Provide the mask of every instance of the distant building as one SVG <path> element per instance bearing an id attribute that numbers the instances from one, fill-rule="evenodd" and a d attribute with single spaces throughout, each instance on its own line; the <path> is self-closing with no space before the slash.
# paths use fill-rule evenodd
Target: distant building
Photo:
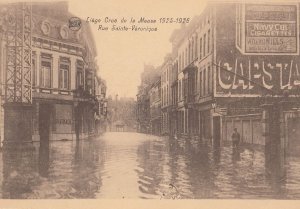
<path id="1" fill-rule="evenodd" d="M 138 86 L 137 103 L 137 108 L 136 112 L 138 131 L 144 133 L 151 133 L 150 109 L 150 98 L 149 91 L 153 83 L 159 78 L 160 74 L 159 68 L 155 68 L 154 66 L 148 65 L 144 65 L 144 70 L 141 76 L 141 83 L 139 87 Z"/>
<path id="2" fill-rule="evenodd" d="M 108 108 L 107 117 L 107 131 L 118 132 L 130 132 L 137 131 L 136 128 L 136 101 L 132 98 L 123 97 L 119 98 L 116 96 L 114 100 L 110 97 L 108 98 L 107 103 Z"/>
<path id="3" fill-rule="evenodd" d="M 100 78 L 100 76 L 96 76 L 95 83 L 95 94 L 97 102 L 98 109 L 96 113 L 96 119 L 95 123 L 96 130 L 96 134 L 99 134 L 105 132 L 107 129 L 107 106 L 106 89 L 107 91 L 106 81 Z"/>

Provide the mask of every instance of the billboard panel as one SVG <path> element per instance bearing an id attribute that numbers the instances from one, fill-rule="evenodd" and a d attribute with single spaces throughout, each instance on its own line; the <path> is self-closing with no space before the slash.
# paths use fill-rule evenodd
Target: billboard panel
<path id="1" fill-rule="evenodd" d="M 290 95 L 300 96 L 300 58 L 297 52 L 298 44 L 298 36 L 297 5 L 278 5 L 246 4 L 242 6 L 238 4 L 225 5 L 217 8 L 216 25 L 216 51 L 215 72 L 215 96 L 255 97 L 267 94 L 279 95 L 283 95 L 284 91 L 288 90 Z M 240 38 L 239 34 L 242 30 L 245 42 L 242 48 L 236 44 Z M 241 8 L 245 11 L 243 19 L 241 16 L 240 10 L 235 8 Z M 245 26 L 240 26 L 241 20 L 244 20 Z"/>
<path id="2" fill-rule="evenodd" d="M 297 5 L 274 5 L 252 4 L 245 4 L 245 53 L 279 53 L 277 54 L 286 53 L 290 54 L 293 53 L 298 53 L 298 45 L 297 9 Z"/>

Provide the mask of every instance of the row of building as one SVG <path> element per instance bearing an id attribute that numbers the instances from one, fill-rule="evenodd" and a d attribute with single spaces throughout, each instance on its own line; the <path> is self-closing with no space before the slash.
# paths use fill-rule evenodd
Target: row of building
<path id="1" fill-rule="evenodd" d="M 19 24 L 24 26 L 28 25 L 28 34 L 31 52 L 28 56 L 32 57 L 28 61 L 30 77 L 26 78 L 26 73 L 24 68 L 23 75 L 19 80 L 18 75 L 9 73 L 14 72 L 18 73 L 18 54 L 13 54 L 11 49 L 15 51 L 16 43 L 10 48 L 9 43 L 10 39 L 14 39 L 17 44 L 18 34 L 13 34 L 14 36 L 9 36 L 10 32 L 6 21 L 10 11 L 17 11 L 15 7 L 19 7 L 19 4 L 13 5 L 2 5 L 1 10 L 3 18 L 1 22 L 0 41 L 0 56 L 1 64 L 0 69 L 1 95 L 0 100 L 1 104 L 0 119 L 0 124 L 1 142 L 5 142 L 12 134 L 10 130 L 16 126 L 20 126 L 23 129 L 29 129 L 32 134 L 31 140 L 38 141 L 43 138 L 50 138 L 50 140 L 71 140 L 76 138 L 76 133 L 81 138 L 87 137 L 100 133 L 104 131 L 102 125 L 105 121 L 107 104 L 106 101 L 106 82 L 100 77 L 96 59 L 97 55 L 97 51 L 92 33 L 90 27 L 84 22 L 78 22 L 78 29 L 74 30 L 70 27 L 70 19 L 76 17 L 68 11 L 68 6 L 67 2 L 45 2 L 31 4 L 28 19 L 23 19 L 24 24 Z M 22 120 L 14 112 L 4 111 L 10 106 L 23 105 L 26 102 L 30 107 L 30 115 L 27 119 L 26 128 L 23 127 Z M 23 87 L 22 92 L 18 98 L 17 87 L 19 85 Z M 12 19 L 11 27 L 15 27 L 17 32 L 18 23 Z M 30 92 L 24 92 L 26 82 L 29 82 Z M 21 40 L 20 45 L 26 46 L 25 40 Z M 26 61 L 26 57 L 21 54 L 19 58 Z M 11 16 L 17 20 L 18 16 Z M 28 97 L 28 101 L 23 100 Z M 10 80 L 10 76 L 14 78 Z"/>
<path id="2" fill-rule="evenodd" d="M 172 52 L 165 57 L 163 64 L 158 67 L 145 66 L 137 96 L 137 114 L 138 128 L 139 132 L 185 137 L 185 138 L 210 141 L 217 145 L 226 140 L 230 141 L 233 129 L 237 128 L 243 142 L 253 144 L 266 145 L 274 141 L 282 147 L 287 147 L 295 144 L 299 135 L 297 131 L 300 127 L 300 106 L 298 99 L 300 95 L 299 52 L 299 3 L 222 3 L 209 3 L 199 16 L 194 17 L 188 25 L 184 24 L 171 35 Z"/>

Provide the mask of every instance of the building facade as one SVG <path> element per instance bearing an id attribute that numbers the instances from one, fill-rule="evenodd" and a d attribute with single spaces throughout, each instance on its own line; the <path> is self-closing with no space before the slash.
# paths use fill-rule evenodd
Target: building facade
<path id="1" fill-rule="evenodd" d="M 165 57 L 165 61 L 161 67 L 161 101 L 162 121 L 162 129 L 161 133 L 164 135 L 169 135 L 170 133 L 170 120 L 171 120 L 170 116 L 171 96 L 171 84 L 172 58 L 171 54 L 169 54 Z"/>
<path id="2" fill-rule="evenodd" d="M 298 112 L 300 105 L 298 101 L 299 95 L 299 21 L 299 3 L 282 3 L 278 2 L 268 4 L 258 3 L 254 4 L 240 3 L 209 3 L 201 14 L 179 29 L 175 30 L 170 39 L 173 47 L 171 57 L 172 67 L 168 83 L 163 72 L 161 79 L 162 101 L 163 134 L 165 130 L 164 121 L 167 92 L 165 88 L 170 87 L 170 123 L 168 132 L 171 136 L 178 135 L 184 138 L 210 142 L 215 145 L 220 145 L 221 142 L 230 141 L 233 130 L 236 127 L 241 134 L 242 143 L 268 145 L 274 142 L 285 148 L 291 144 L 295 144 L 297 134 L 293 135 L 290 130 L 296 130 L 299 125 Z"/>
<path id="3" fill-rule="evenodd" d="M 103 79 L 98 75 L 97 75 L 95 79 L 95 93 L 98 109 L 96 113 L 95 128 L 96 126 L 96 134 L 100 134 L 105 132 L 107 129 L 107 108 L 108 102 L 106 96 L 106 89 L 107 91 L 106 81 Z"/>
<path id="4" fill-rule="evenodd" d="M 31 67 L 32 105 L 32 137 L 33 141 L 37 141 L 45 139 L 56 140 L 71 140 L 76 138 L 76 129 L 81 139 L 96 134 L 95 119 L 95 115 L 99 112 L 97 104 L 104 99 L 97 97 L 96 92 L 101 84 L 101 80 L 97 79 L 97 72 L 98 68 L 96 62 L 97 52 L 92 34 L 88 25 L 82 21 L 80 30 L 71 30 L 69 26 L 69 19 L 74 16 L 68 11 L 68 4 L 65 2 L 57 2 L 53 3 L 36 3 L 32 4 L 31 45 L 32 54 Z M 2 37 L 1 52 L 1 70 L 2 98 L 6 95 L 3 94 L 5 87 L 5 73 L 7 69 L 6 48 L 6 39 Z M 3 128 L 0 133 L 4 133 Z"/>
<path id="5" fill-rule="evenodd" d="M 142 74 L 141 75 L 141 83 L 139 87 L 138 86 L 137 103 L 136 115 L 137 121 L 137 128 L 138 132 L 145 133 L 151 133 L 150 108 L 150 94 L 149 92 L 154 82 L 156 82 L 160 75 L 160 68 L 155 68 L 154 66 L 150 65 L 144 65 L 144 70 Z"/>
<path id="6" fill-rule="evenodd" d="M 33 5 L 33 58 L 32 62 L 33 74 L 33 104 L 35 112 L 33 115 L 33 123 L 34 139 L 38 140 L 41 133 L 50 134 L 50 138 L 54 140 L 67 139 L 75 139 L 75 128 L 78 129 L 82 138 L 95 134 L 95 121 L 94 116 L 96 111 L 95 82 L 97 66 L 95 60 L 97 53 L 95 46 L 94 40 L 88 25 L 82 23 L 82 28 L 78 31 L 73 31 L 69 29 L 67 25 L 68 21 L 72 16 L 68 11 L 66 3 L 51 4 L 50 8 L 42 3 Z M 50 130 L 45 130 L 48 126 Z"/>
<path id="7" fill-rule="evenodd" d="M 151 129 L 151 133 L 155 135 L 161 135 L 163 126 L 162 123 L 162 116 L 163 118 L 162 109 L 162 100 L 161 102 L 162 95 L 161 82 L 160 77 L 158 77 L 156 82 L 152 85 L 149 91 L 150 99 L 150 113 Z"/>

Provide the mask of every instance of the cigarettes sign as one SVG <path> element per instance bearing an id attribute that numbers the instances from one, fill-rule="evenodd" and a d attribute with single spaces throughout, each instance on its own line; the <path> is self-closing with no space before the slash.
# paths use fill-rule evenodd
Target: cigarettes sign
<path id="1" fill-rule="evenodd" d="M 269 53 L 278 54 L 298 54 L 298 38 L 297 15 L 297 5 L 274 5 L 252 4 L 245 4 L 245 27 L 246 31 L 245 40 L 245 53 L 260 53 L 265 54 Z"/>

